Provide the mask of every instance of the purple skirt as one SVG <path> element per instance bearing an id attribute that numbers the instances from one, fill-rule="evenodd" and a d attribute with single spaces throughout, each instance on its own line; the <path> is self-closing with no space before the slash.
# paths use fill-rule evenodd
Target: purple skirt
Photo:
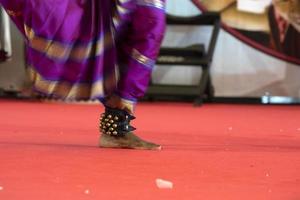
<path id="1" fill-rule="evenodd" d="M 25 37 L 27 49 L 27 61 L 28 71 L 35 90 L 50 97 L 69 99 L 101 99 L 113 94 L 117 95 L 124 99 L 134 102 L 145 93 L 164 33 L 165 27 L 165 0 L 48 0 L 0 0 L 1 3 Z"/>

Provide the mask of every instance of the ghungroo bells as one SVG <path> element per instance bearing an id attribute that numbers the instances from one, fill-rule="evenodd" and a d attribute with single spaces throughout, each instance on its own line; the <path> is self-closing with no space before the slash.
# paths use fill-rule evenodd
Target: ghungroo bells
<path id="1" fill-rule="evenodd" d="M 105 113 L 102 114 L 100 118 L 100 122 L 99 127 L 101 133 L 109 135 L 118 137 L 123 136 L 127 133 L 135 130 L 135 128 L 130 125 L 130 121 L 136 118 L 127 112 L 128 111 L 107 107 L 105 107 Z"/>

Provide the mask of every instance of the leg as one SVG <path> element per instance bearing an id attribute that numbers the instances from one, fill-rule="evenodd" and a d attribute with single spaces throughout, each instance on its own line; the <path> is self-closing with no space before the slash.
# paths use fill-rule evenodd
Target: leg
<path id="1" fill-rule="evenodd" d="M 160 150 L 162 146 L 149 142 L 145 141 L 136 136 L 133 132 L 135 128 L 130 125 L 130 120 L 134 119 L 132 112 L 133 106 L 130 102 L 123 100 L 117 96 L 112 96 L 108 98 L 105 104 L 107 108 L 105 113 L 102 115 L 100 123 L 100 131 L 102 132 L 99 143 L 100 147 L 109 148 L 120 148 L 135 149 L 156 150 Z M 116 113 L 109 108 L 115 109 L 121 113 Z M 119 135 L 115 135 L 118 133 L 115 131 L 119 131 Z M 126 120 L 126 116 L 128 116 L 128 120 Z"/>
<path id="2" fill-rule="evenodd" d="M 104 102 L 105 106 L 111 108 L 115 108 L 126 113 L 124 115 L 132 115 L 135 103 L 139 97 L 143 96 L 147 88 L 155 61 L 158 54 L 165 29 L 165 12 L 164 10 L 165 4 L 164 0 L 157 1 L 152 4 L 151 1 L 145 1 L 141 0 L 137 2 L 137 9 L 132 13 L 131 28 L 124 37 L 118 46 L 119 48 L 118 57 L 120 69 L 120 78 L 116 92 L 117 95 L 113 95 Z M 100 140 L 100 147 L 119 148 L 157 150 L 161 149 L 161 146 L 153 143 L 142 140 L 133 133 L 133 126 L 132 128 L 128 122 L 129 131 L 114 129 L 120 125 L 118 124 L 113 124 L 114 127 L 110 127 L 115 121 L 110 119 L 113 115 L 106 112 L 101 122 L 100 126 L 102 134 Z M 114 136 L 115 132 L 118 136 Z M 112 123 L 106 123 L 111 121 Z M 122 131 L 125 131 L 123 135 Z"/>

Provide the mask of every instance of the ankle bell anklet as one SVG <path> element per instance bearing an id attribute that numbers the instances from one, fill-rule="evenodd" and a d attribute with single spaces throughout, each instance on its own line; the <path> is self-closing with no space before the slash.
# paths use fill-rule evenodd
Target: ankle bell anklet
<path id="1" fill-rule="evenodd" d="M 112 136 L 121 137 L 125 135 L 125 134 L 135 130 L 135 128 L 130 125 L 130 121 L 134 119 L 135 119 L 135 117 L 124 110 L 107 107 L 105 107 L 105 113 L 101 114 L 99 128 L 101 133 L 104 134 Z"/>

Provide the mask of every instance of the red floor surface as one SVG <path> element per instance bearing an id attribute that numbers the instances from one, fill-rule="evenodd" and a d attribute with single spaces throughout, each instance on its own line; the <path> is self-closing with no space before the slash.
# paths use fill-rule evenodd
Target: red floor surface
<path id="1" fill-rule="evenodd" d="M 221 105 L 206 105 L 196 108 L 189 104 L 169 103 L 141 103 L 136 112 L 137 119 L 133 124 L 138 127 L 138 134 L 143 137 L 163 144 L 163 151 L 143 151 L 108 149 L 97 148 L 98 135 L 97 130 L 98 114 L 104 110 L 98 105 L 66 104 L 23 102 L 0 100 L 0 200 L 79 200 L 84 199 L 111 200 L 151 200 L 155 199 L 174 200 L 181 199 L 185 200 L 196 199 L 203 200 L 257 200 L 274 199 L 283 200 L 300 200 L 300 107 L 294 106 Z M 173 182 L 173 189 L 159 189 L 154 181 L 159 178 Z"/>

